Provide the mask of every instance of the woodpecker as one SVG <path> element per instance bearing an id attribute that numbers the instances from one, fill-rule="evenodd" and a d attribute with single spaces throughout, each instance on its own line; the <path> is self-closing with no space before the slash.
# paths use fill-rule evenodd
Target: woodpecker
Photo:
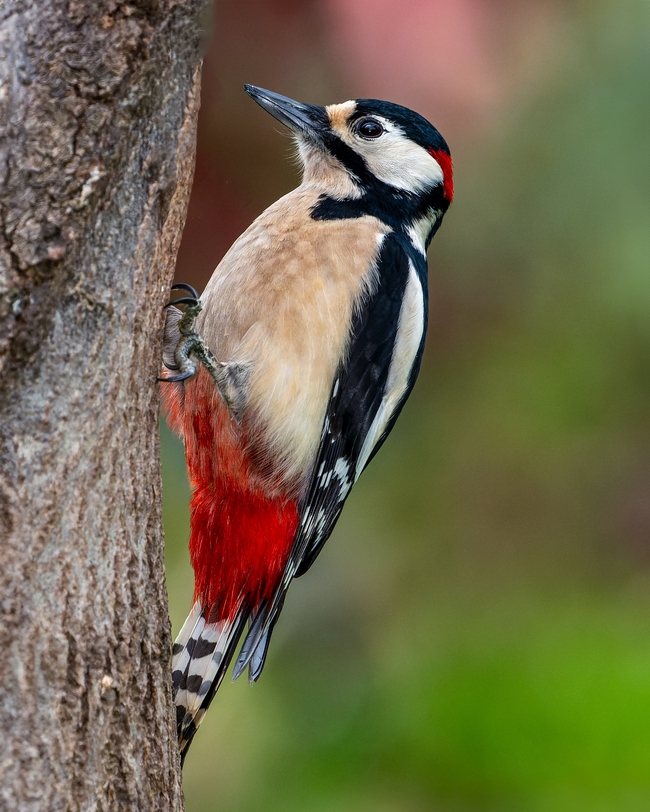
<path id="1" fill-rule="evenodd" d="M 232 674 L 235 680 L 248 666 L 251 683 L 261 675 L 271 635 L 291 581 L 309 569 L 333 530 L 351 488 L 389 434 L 413 386 L 420 367 L 427 325 L 427 248 L 454 196 L 450 150 L 440 133 L 422 116 L 397 104 L 364 98 L 324 107 L 299 102 L 248 84 L 246 93 L 293 133 L 303 171 L 302 183 L 263 212 L 225 254 L 200 298 L 189 284 L 173 286 L 187 293 L 168 305 L 163 358 L 165 366 L 163 400 L 168 422 L 183 438 L 192 490 L 189 551 L 195 575 L 194 604 L 173 649 L 173 678 L 180 748 L 183 758 L 243 636 Z"/>

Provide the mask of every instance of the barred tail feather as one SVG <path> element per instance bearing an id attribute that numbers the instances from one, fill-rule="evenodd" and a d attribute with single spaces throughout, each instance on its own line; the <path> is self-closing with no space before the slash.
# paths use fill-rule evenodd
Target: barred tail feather
<path id="1" fill-rule="evenodd" d="M 200 601 L 196 601 L 174 645 L 172 677 L 179 743 L 183 759 L 215 693 L 222 681 L 246 622 L 247 613 L 240 611 L 233 620 L 227 620 L 211 623 L 206 620 Z"/>
<path id="2" fill-rule="evenodd" d="M 172 654 L 172 678 L 175 690 L 177 687 L 177 682 L 180 678 L 186 669 L 196 641 L 200 634 L 205 623 L 201 610 L 201 604 L 198 600 L 192 607 L 190 613 L 184 623 L 174 644 Z M 190 644 L 190 640 L 195 641 Z"/>

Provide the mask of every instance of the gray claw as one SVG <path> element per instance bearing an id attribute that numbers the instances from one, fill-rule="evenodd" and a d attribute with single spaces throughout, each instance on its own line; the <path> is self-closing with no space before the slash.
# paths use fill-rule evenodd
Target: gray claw
<path id="1" fill-rule="evenodd" d="M 193 327 L 201 307 L 200 300 L 188 297 L 183 297 L 168 303 L 163 357 L 166 368 L 179 373 L 158 378 L 160 382 L 173 383 L 181 382 L 190 378 L 197 372 L 200 363 L 207 369 L 214 381 L 224 401 L 233 415 L 237 420 L 244 407 L 248 369 L 247 365 L 219 362 Z M 183 312 L 174 306 L 179 304 L 185 305 Z M 191 286 L 177 285 L 186 291 Z"/>

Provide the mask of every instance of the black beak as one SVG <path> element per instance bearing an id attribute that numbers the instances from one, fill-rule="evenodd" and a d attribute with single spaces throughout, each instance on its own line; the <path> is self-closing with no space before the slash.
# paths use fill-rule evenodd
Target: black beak
<path id="1" fill-rule="evenodd" d="M 329 125 L 329 120 L 325 109 L 319 106 L 300 103 L 282 95 L 245 83 L 244 89 L 259 105 L 296 134 L 321 141 L 322 136 Z"/>

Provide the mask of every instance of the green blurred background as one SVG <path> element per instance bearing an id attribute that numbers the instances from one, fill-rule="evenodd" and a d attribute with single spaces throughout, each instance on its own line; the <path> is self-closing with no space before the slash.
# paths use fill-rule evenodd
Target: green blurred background
<path id="1" fill-rule="evenodd" d="M 177 276 L 202 288 L 226 248 L 260 211 L 298 182 L 287 139 L 240 88 L 245 80 L 309 102 L 327 103 L 371 95 L 414 107 L 438 126 L 452 146 L 457 198 L 430 250 L 431 326 L 422 375 L 395 431 L 350 498 L 335 532 L 313 569 L 291 589 L 261 682 L 224 684 L 190 751 L 184 772 L 187 812 L 493 812 L 635 812 L 650 809 L 650 2 L 646 0 L 311 0 L 220 0 L 215 9 L 207 44 L 196 178 Z M 171 613 L 176 633 L 190 606 L 193 583 L 186 552 L 189 496 L 181 444 L 163 427 L 164 506 Z"/>

